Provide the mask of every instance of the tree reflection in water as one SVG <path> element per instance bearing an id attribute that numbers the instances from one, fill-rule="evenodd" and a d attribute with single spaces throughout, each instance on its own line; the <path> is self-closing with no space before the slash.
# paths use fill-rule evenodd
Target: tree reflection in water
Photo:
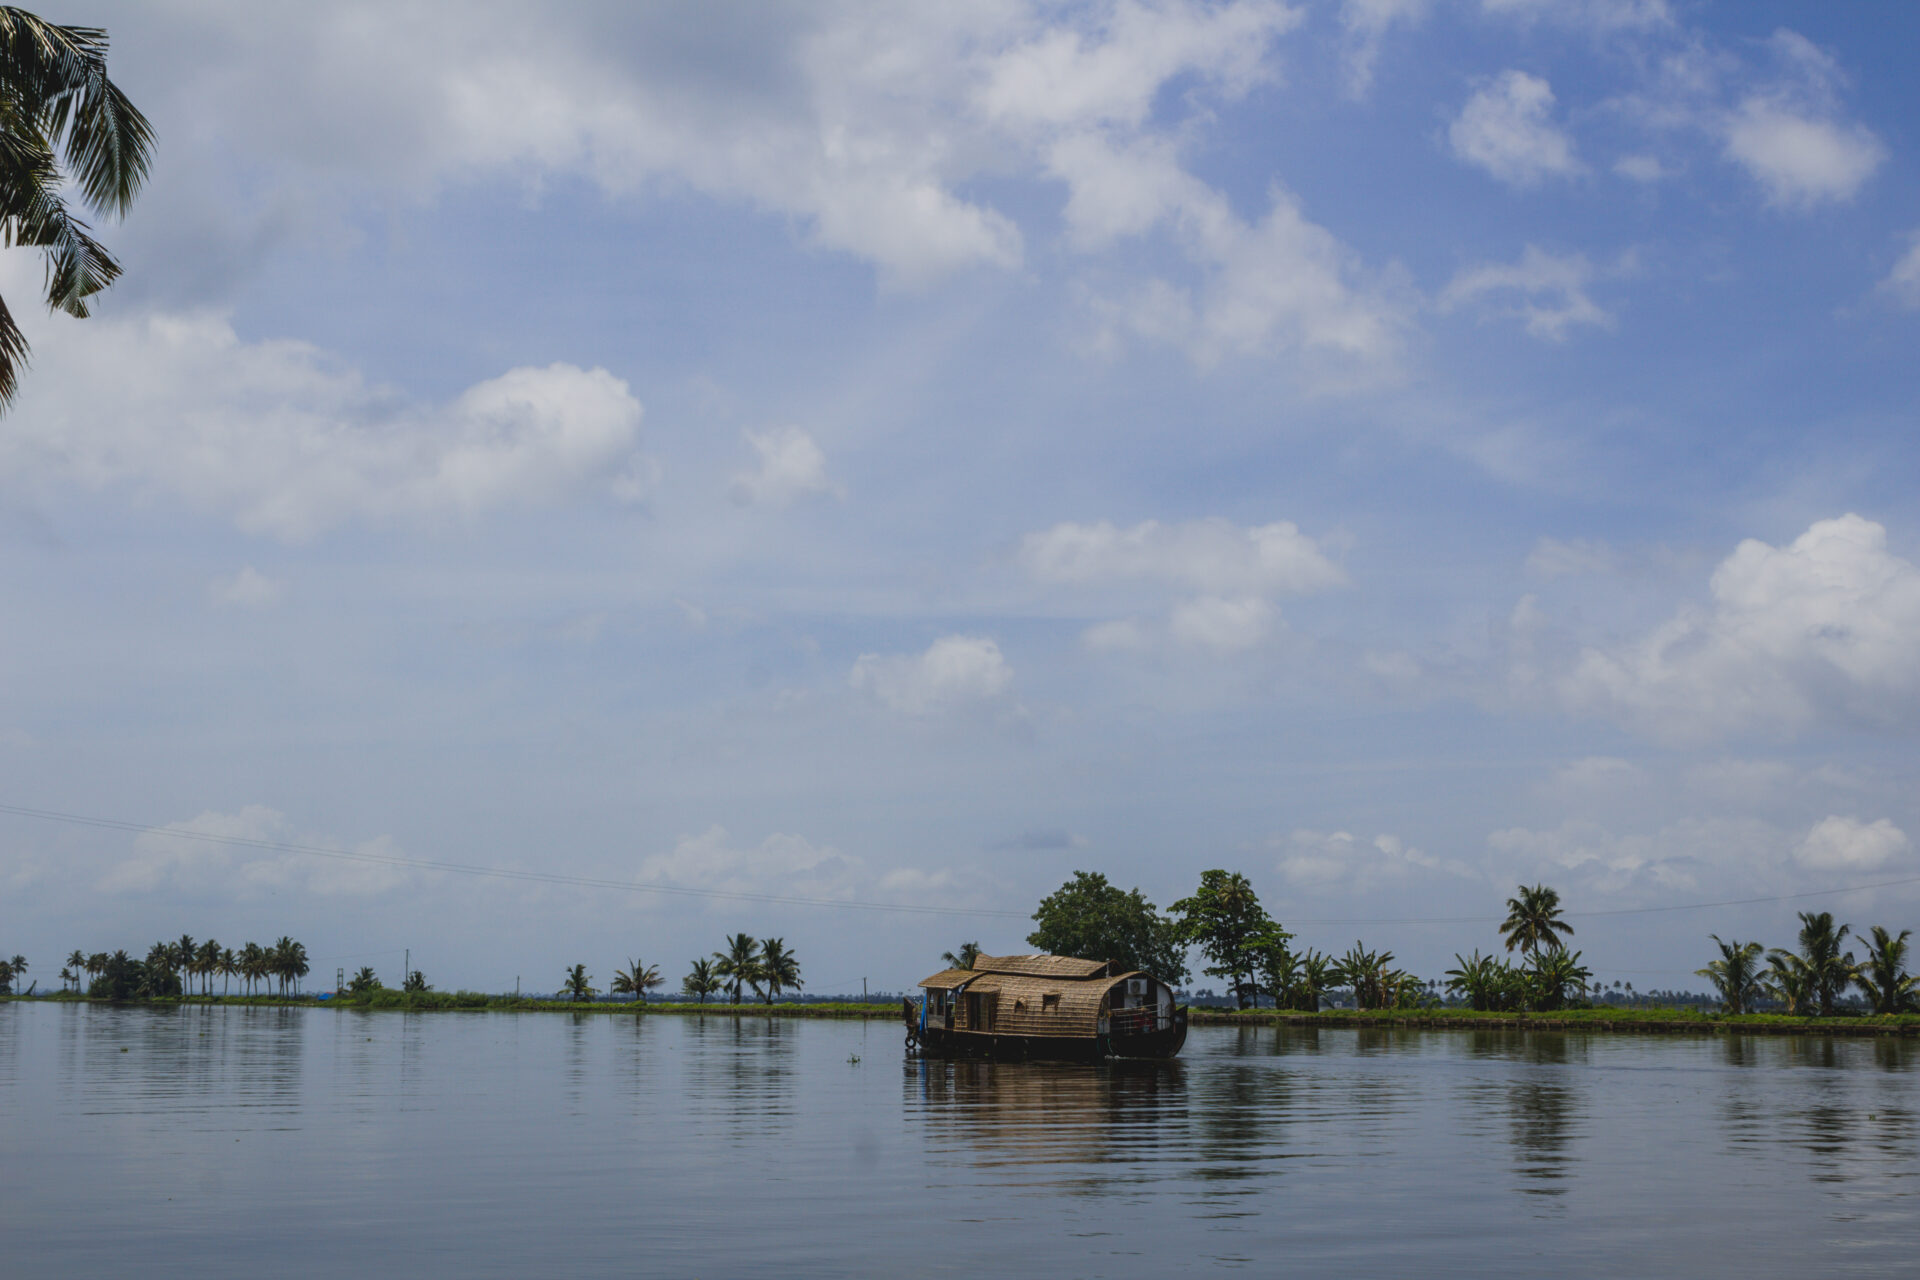
<path id="1" fill-rule="evenodd" d="M 1521 1192 L 1535 1196 L 1556 1197 L 1565 1195 L 1575 1168 L 1574 1140 L 1583 1135 L 1587 1118 L 1585 1092 L 1574 1081 L 1572 1067 L 1587 1065 L 1587 1039 L 1553 1032 L 1487 1030 L 1471 1032 L 1470 1054 L 1476 1058 L 1514 1063 L 1516 1069 L 1502 1081 L 1488 1080 L 1470 1090 L 1476 1105 L 1498 1105 L 1507 1116 L 1507 1132 L 1514 1151 L 1514 1167 L 1522 1179 Z"/>
<path id="2" fill-rule="evenodd" d="M 742 1015 L 687 1015 L 679 1020 L 687 1035 L 682 1064 L 689 1110 L 720 1127 L 731 1145 L 755 1145 L 770 1132 L 788 1128 L 793 1124 L 795 1101 L 795 1028 L 791 1019 Z"/>

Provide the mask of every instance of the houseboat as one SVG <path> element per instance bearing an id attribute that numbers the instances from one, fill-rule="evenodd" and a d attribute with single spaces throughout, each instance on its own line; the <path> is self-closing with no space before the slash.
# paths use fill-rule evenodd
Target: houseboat
<path id="1" fill-rule="evenodd" d="M 919 982 L 925 993 L 920 1000 L 902 999 L 908 1051 L 930 1057 L 1096 1061 L 1109 1058 L 1171 1059 L 1179 1052 L 1187 1035 L 1188 1012 L 1167 984 L 1144 973 L 1122 970 L 1111 962 L 1050 955 L 980 956 L 969 969 L 946 969 Z"/>

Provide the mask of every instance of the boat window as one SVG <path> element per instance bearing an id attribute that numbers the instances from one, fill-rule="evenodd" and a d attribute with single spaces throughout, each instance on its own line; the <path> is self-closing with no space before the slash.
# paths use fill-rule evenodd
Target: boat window
<path id="1" fill-rule="evenodd" d="M 1042 997 L 1042 1012 L 1052 1012 L 1057 1011 L 1060 1003 L 1060 993 L 1045 993 Z"/>

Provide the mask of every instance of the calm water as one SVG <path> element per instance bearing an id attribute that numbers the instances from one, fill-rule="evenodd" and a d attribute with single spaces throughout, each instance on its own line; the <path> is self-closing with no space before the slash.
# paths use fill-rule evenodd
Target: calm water
<path id="1" fill-rule="evenodd" d="M 1846 1041 L 1197 1028 L 1178 1063 L 1104 1069 L 906 1062 L 892 1023 L 490 1014 L 405 1015 L 271 1009 L 131 1009 L 0 1005 L 0 1271 L 7 1276 L 576 1276 L 907 1275 L 1162 1276 L 1201 1267 L 1336 1276 L 1912 1275 L 1920 1245 L 1920 1044 Z"/>

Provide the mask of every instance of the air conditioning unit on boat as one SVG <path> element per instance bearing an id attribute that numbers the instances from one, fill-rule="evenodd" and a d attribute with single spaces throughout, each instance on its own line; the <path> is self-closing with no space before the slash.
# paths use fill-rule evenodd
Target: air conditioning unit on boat
<path id="1" fill-rule="evenodd" d="M 1148 980 L 1144 978 L 1130 978 L 1128 982 L 1128 995 L 1142 997 L 1146 996 L 1148 989 Z"/>

